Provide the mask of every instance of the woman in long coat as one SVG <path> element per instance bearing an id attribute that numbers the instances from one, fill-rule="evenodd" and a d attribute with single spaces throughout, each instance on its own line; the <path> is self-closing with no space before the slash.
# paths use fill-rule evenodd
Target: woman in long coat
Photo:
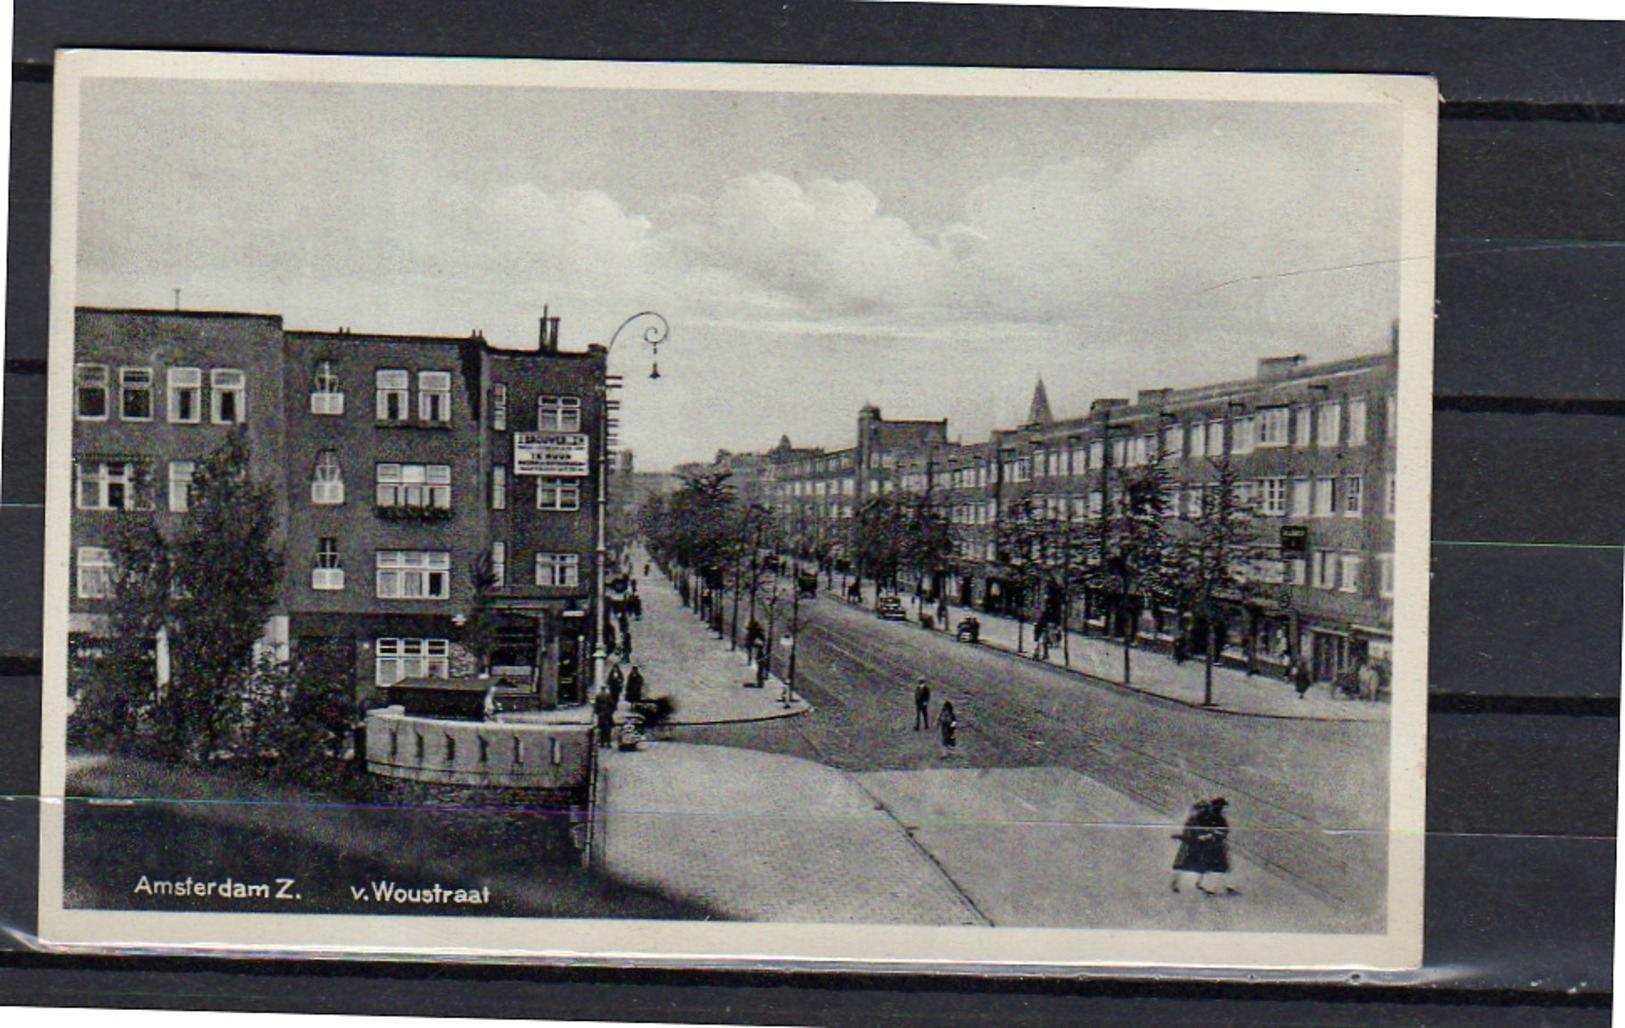
<path id="1" fill-rule="evenodd" d="M 1181 873 L 1196 874 L 1196 888 L 1207 896 L 1219 895 L 1218 890 L 1207 888 L 1206 875 L 1229 873 L 1228 842 L 1229 827 L 1223 811 L 1228 802 L 1222 797 L 1196 803 L 1181 832 L 1173 838 L 1181 843 L 1173 865 L 1174 874 L 1171 890 L 1179 893 Z M 1224 893 L 1235 895 L 1238 891 L 1227 886 Z"/>
<path id="2" fill-rule="evenodd" d="M 951 755 L 956 748 L 957 738 L 958 719 L 951 701 L 944 701 L 938 716 L 938 724 L 942 749 L 941 756 L 945 758 Z"/>

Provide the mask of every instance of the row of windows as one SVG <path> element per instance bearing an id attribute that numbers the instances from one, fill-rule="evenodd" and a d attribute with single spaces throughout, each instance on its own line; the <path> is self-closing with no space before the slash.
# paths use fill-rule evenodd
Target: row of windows
<path id="1" fill-rule="evenodd" d="M 381 463 L 375 466 L 375 501 L 377 506 L 391 508 L 426 508 L 449 509 L 451 505 L 451 470 L 449 465 Z M 322 450 L 317 455 L 311 487 L 312 504 L 327 506 L 342 505 L 346 499 L 342 471 L 336 450 Z M 537 478 L 536 510 L 572 512 L 581 510 L 581 482 L 575 478 Z M 508 509 L 510 486 L 507 466 L 497 465 L 492 470 L 490 503 L 493 510 Z"/>
<path id="2" fill-rule="evenodd" d="M 152 367 L 119 367 L 114 380 L 114 368 L 101 364 L 76 364 L 75 369 L 75 418 L 82 421 L 106 421 L 116 413 L 119 420 L 133 422 L 150 422 L 156 418 L 155 395 L 156 376 Z M 165 378 L 167 392 L 166 419 L 171 424 L 201 424 L 204 418 L 204 369 L 196 367 L 174 367 L 168 369 Z M 212 424 L 242 424 L 246 419 L 246 375 L 241 369 L 215 368 L 209 370 L 208 412 Z"/>
<path id="3" fill-rule="evenodd" d="M 1271 448 L 1359 447 L 1367 443 L 1370 416 L 1366 397 L 1355 397 L 1311 405 L 1264 408 L 1228 420 L 1230 436 L 1227 446 L 1225 419 L 1167 426 L 1159 433 L 1144 433 L 1112 439 L 1111 465 L 1117 467 L 1135 467 L 1155 463 L 1159 455 L 1174 460 L 1249 454 Z M 1064 446 L 1035 445 L 1032 453 L 1007 457 L 997 465 L 1004 482 L 1019 483 L 1038 477 L 1068 477 L 1106 467 L 1104 442 L 1097 440 Z M 929 485 L 957 489 L 985 489 L 993 482 L 994 465 L 983 464 L 945 469 L 929 479 L 924 471 L 910 471 L 899 478 L 900 487 L 923 492 Z M 790 495 L 818 495 L 852 491 L 850 479 L 830 483 L 787 480 L 779 488 Z M 1386 396 L 1386 435 L 1392 439 L 1397 421 L 1395 400 Z"/>
<path id="4" fill-rule="evenodd" d="M 581 431 L 582 403 L 580 396 L 566 395 L 538 395 L 536 425 L 537 431 L 577 432 Z M 509 427 L 509 392 L 506 384 L 496 384 L 491 387 L 490 406 L 491 429 L 498 431 L 507 431 Z"/>
<path id="5" fill-rule="evenodd" d="M 87 461 L 76 461 L 75 503 L 80 510 L 151 510 L 153 506 L 151 494 L 151 470 L 148 462 L 131 460 L 115 461 Z M 168 478 L 167 509 L 175 513 L 189 510 L 193 478 L 197 462 L 184 460 L 168 461 Z"/>
<path id="6" fill-rule="evenodd" d="M 383 550 L 375 552 L 375 596 L 380 599 L 443 600 L 450 598 L 450 554 L 446 551 Z M 115 563 L 110 550 L 102 547 L 79 546 L 76 557 L 76 593 L 82 599 L 101 599 L 113 595 Z M 578 587 L 581 583 L 581 554 L 572 553 L 538 553 L 534 557 L 534 585 L 554 587 Z M 312 570 L 311 588 L 320 591 L 344 590 L 345 576 L 336 536 L 319 538 Z M 498 541 L 492 545 L 491 562 L 496 586 L 507 586 L 507 544 Z"/>
<path id="7" fill-rule="evenodd" d="M 1365 512 L 1365 483 L 1362 477 L 1346 476 L 1309 479 L 1264 478 L 1236 483 L 1234 501 L 1239 510 L 1250 510 L 1262 516 L 1327 517 L 1361 517 Z M 1103 507 L 1103 496 L 1098 490 L 1084 495 L 1034 495 L 1027 499 L 1042 516 L 1057 521 L 1100 515 Z M 1200 518 L 1205 504 L 1213 502 L 1217 495 L 1212 485 L 1186 484 L 1169 488 L 1164 509 L 1170 517 Z M 995 524 L 999 511 L 993 500 L 970 503 L 954 504 L 945 508 L 949 522 L 967 525 Z M 1391 519 L 1395 512 L 1395 475 L 1387 475 L 1384 514 Z"/>

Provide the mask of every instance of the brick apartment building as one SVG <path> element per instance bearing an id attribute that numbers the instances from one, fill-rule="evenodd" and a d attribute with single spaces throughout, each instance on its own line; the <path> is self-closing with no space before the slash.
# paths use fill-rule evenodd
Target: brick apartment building
<path id="1" fill-rule="evenodd" d="M 534 350 L 494 348 L 478 333 L 462 338 L 286 330 L 278 316 L 182 311 L 81 309 L 76 312 L 74 578 L 71 631 L 93 636 L 101 629 L 112 573 L 102 513 L 119 509 L 157 509 L 160 527 L 174 524 L 185 508 L 185 477 L 234 424 L 247 428 L 252 473 L 275 489 L 278 539 L 286 554 L 278 608 L 267 629 L 267 642 L 283 657 L 322 649 L 352 669 L 357 691 L 410 678 L 494 677 L 544 707 L 585 701 L 593 634 L 596 493 L 606 380 L 603 347 L 565 353 L 558 346 L 558 318 L 544 318 Z M 463 640 L 477 605 L 494 612 L 495 644 L 483 666 Z"/>
<path id="2" fill-rule="evenodd" d="M 1235 469 L 1237 502 L 1252 512 L 1255 528 L 1247 594 L 1225 598 L 1230 659 L 1279 672 L 1300 653 L 1318 678 L 1331 679 L 1359 662 L 1387 658 L 1392 636 L 1395 357 L 1390 351 L 1313 366 L 1300 356 L 1262 359 L 1254 378 L 1193 388 L 1143 390 L 1133 398 L 1095 400 L 1086 415 L 1055 418 L 1040 381 L 1026 422 L 973 444 L 948 443 L 945 421 L 886 422 L 872 406 L 860 411 L 854 448 L 804 455 L 770 466 L 775 507 L 794 537 L 827 539 L 838 561 L 865 500 L 895 489 L 921 495 L 946 519 L 955 542 L 955 558 L 922 587 L 927 594 L 993 612 L 1043 610 L 1053 622 L 1065 615 L 1078 630 L 1122 632 L 1106 598 L 1089 592 L 1065 604 L 1059 596 L 1027 597 L 998 547 L 999 530 L 1019 505 L 1059 521 L 1087 522 L 1115 502 L 1124 476 L 1163 459 L 1169 482 L 1166 503 L 1170 521 L 1191 522 L 1218 475 L 1213 459 L 1223 454 Z M 1145 610 L 1134 632 L 1148 645 L 1171 645 L 1178 612 Z"/>

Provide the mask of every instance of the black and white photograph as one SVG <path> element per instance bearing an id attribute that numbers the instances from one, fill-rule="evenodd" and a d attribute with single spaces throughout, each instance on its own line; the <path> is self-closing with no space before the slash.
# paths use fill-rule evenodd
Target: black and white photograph
<path id="1" fill-rule="evenodd" d="M 1142 964 L 1300 968 L 1418 966 L 1421 938 L 1436 87 L 1424 77 L 513 61 L 63 51 L 56 79 L 43 783 L 41 936 L 48 945 L 706 961 L 726 958 L 1026 967 Z"/>

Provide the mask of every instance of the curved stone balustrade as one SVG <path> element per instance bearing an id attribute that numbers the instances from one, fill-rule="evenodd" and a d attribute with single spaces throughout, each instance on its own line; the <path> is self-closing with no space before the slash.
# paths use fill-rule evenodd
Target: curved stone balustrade
<path id="1" fill-rule="evenodd" d="M 498 788 L 563 790 L 585 787 L 590 776 L 593 751 L 590 725 L 582 723 L 469 722 L 408 716 L 400 706 L 369 710 L 366 720 L 366 758 L 369 772 L 385 776 L 429 783 Z"/>

